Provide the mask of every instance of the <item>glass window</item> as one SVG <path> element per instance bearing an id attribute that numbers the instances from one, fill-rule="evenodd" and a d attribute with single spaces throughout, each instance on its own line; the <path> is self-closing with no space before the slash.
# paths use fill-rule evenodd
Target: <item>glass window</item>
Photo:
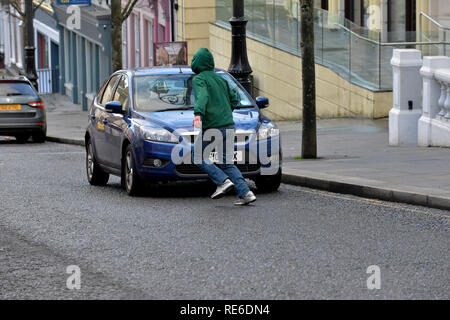
<path id="1" fill-rule="evenodd" d="M 112 101 L 111 98 L 117 83 L 120 78 L 120 75 L 116 75 L 112 77 L 105 89 L 103 94 L 102 99 L 100 104 L 105 105 L 107 102 Z"/>
<path id="2" fill-rule="evenodd" d="M 15 22 L 16 19 L 14 17 L 10 16 L 10 27 L 11 43 L 10 41 L 11 47 L 11 57 L 14 63 L 15 61 L 16 63 L 16 46 L 15 29 L 16 29 Z"/>
<path id="3" fill-rule="evenodd" d="M 97 102 L 100 103 L 102 96 L 108 82 L 108 80 L 106 80 L 100 89 L 97 96 Z"/>
<path id="4" fill-rule="evenodd" d="M 195 103 L 192 85 L 193 75 L 179 74 L 181 75 L 160 75 L 138 76 L 134 77 L 134 93 L 135 101 L 134 106 L 136 110 L 141 111 L 150 112 L 183 108 L 193 108 Z M 226 73 L 217 73 L 226 80 L 231 89 L 235 91 L 240 101 L 239 107 L 254 106 L 252 99 L 239 87 L 234 79 Z"/>
<path id="5" fill-rule="evenodd" d="M 376 23 L 375 22 L 372 18 L 371 20 L 371 12 L 370 7 L 371 5 L 370 0 L 364 0 L 363 3 L 363 18 L 362 16 L 363 22 L 363 26 L 370 29 L 373 29 L 372 25 Z"/>
<path id="6" fill-rule="evenodd" d="M 92 73 L 94 72 L 91 72 L 92 68 L 91 63 L 91 44 L 90 42 L 86 40 L 85 43 L 85 51 L 84 53 L 86 57 L 86 64 L 85 68 L 86 72 L 86 91 L 88 92 L 92 92 Z"/>
<path id="7" fill-rule="evenodd" d="M 161 25 L 158 25 L 158 41 L 162 42 L 163 40 L 164 42 L 165 27 Z"/>
<path id="8" fill-rule="evenodd" d="M 137 15 L 136 14 L 134 18 L 134 22 L 135 44 L 135 66 L 137 69 L 140 65 L 140 48 L 139 25 L 139 19 Z"/>
<path id="9" fill-rule="evenodd" d="M 128 77 L 124 75 L 121 79 L 117 87 L 116 91 L 112 100 L 121 102 L 122 106 L 122 109 L 125 110 L 128 108 L 129 88 L 128 81 Z"/>
<path id="10" fill-rule="evenodd" d="M 147 35 L 148 43 L 147 47 L 148 57 L 148 66 L 153 66 L 153 26 L 151 22 L 149 21 L 147 21 Z"/>
<path id="11" fill-rule="evenodd" d="M 125 68 L 126 68 L 127 64 L 127 41 L 126 43 L 127 35 L 127 23 L 126 21 L 122 23 L 122 67 Z"/>
<path id="12" fill-rule="evenodd" d="M 70 63 L 69 58 L 70 47 L 69 34 L 67 30 L 68 29 L 64 29 L 64 39 L 63 43 L 64 49 L 64 61 L 65 61 L 64 65 L 65 81 L 68 82 L 70 81 L 70 74 L 69 67 Z"/>
<path id="13" fill-rule="evenodd" d="M 48 38 L 40 33 L 38 33 L 38 38 L 39 44 L 38 42 L 39 54 L 39 59 L 38 64 L 40 69 L 48 68 Z"/>
<path id="14" fill-rule="evenodd" d="M 38 98 L 36 93 L 34 89 L 28 83 L 24 82 L 14 82 L 8 81 L 10 82 L 0 82 L 0 96 L 31 96 L 33 97 Z"/>
<path id="15" fill-rule="evenodd" d="M 236 94 L 238 98 L 239 102 L 238 106 L 251 106 L 253 105 L 253 101 L 249 98 L 245 91 L 240 88 L 235 80 L 229 74 L 225 73 L 219 73 L 220 76 L 226 80 L 229 86 Z"/>

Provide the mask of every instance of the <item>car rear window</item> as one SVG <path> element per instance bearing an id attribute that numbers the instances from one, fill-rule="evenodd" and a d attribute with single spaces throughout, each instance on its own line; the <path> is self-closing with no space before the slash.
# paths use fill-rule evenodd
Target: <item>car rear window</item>
<path id="1" fill-rule="evenodd" d="M 25 95 L 30 96 L 37 97 L 36 93 L 32 87 L 28 83 L 24 82 L 0 82 L 0 96 L 16 96 Z"/>

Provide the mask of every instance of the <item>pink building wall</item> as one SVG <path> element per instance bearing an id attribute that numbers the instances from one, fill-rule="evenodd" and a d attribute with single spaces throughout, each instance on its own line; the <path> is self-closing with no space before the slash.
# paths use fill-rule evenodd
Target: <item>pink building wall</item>
<path id="1" fill-rule="evenodd" d="M 171 41 L 171 23 L 170 0 L 139 0 L 136 4 L 131 14 L 123 24 L 122 46 L 123 48 L 123 68 L 129 68 L 153 66 L 153 47 L 152 43 L 157 42 L 166 42 Z M 124 7 L 128 1 L 122 0 L 122 6 Z"/>

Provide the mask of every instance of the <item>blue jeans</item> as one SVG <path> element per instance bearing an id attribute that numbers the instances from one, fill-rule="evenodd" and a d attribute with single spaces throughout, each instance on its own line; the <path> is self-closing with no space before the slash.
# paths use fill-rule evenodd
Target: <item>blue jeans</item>
<path id="1" fill-rule="evenodd" d="M 239 170 L 234 164 L 231 160 L 233 158 L 232 154 L 227 156 L 226 151 L 226 130 L 234 130 L 234 126 L 225 126 L 227 127 L 216 128 L 221 132 L 223 139 L 223 163 L 217 164 L 217 165 L 208 161 L 206 161 L 202 156 L 202 160 L 201 164 L 197 164 L 210 178 L 216 185 L 219 185 L 229 178 L 233 182 L 236 192 L 239 197 L 245 196 L 250 190 L 242 174 Z M 203 140 L 202 143 L 202 155 L 205 148 L 211 142 Z M 234 152 L 234 140 L 233 145 L 232 152 Z M 192 152 L 192 157 L 194 160 L 194 152 Z M 203 134 L 206 132 L 203 130 Z M 198 143 L 201 141 L 195 141 Z M 226 161 L 228 157 L 229 161 Z"/>

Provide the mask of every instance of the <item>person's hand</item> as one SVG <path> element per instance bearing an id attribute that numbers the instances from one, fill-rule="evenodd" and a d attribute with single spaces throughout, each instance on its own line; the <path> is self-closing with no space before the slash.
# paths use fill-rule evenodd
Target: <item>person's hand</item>
<path id="1" fill-rule="evenodd" d="M 193 125 L 195 128 L 199 128 L 199 130 L 202 126 L 202 124 L 201 117 L 199 116 L 195 116 L 193 120 Z"/>

